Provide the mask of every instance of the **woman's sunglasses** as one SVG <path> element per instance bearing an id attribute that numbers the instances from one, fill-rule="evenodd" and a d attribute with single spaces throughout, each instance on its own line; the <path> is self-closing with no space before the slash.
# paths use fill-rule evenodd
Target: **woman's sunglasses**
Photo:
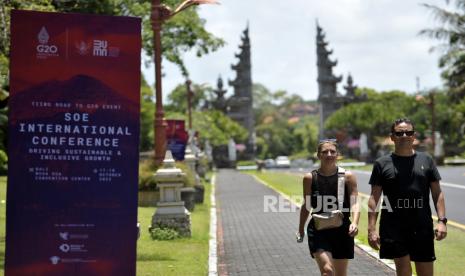
<path id="1" fill-rule="evenodd" d="M 404 134 L 407 136 L 413 136 L 415 132 L 416 131 L 411 130 L 413 131 L 395 131 L 394 134 L 395 136 L 400 137 L 404 136 Z"/>
<path id="2" fill-rule="evenodd" d="M 337 139 L 331 138 L 327 138 L 319 140 L 319 144 L 325 144 L 323 143 L 333 142 L 333 143 L 337 142 Z"/>

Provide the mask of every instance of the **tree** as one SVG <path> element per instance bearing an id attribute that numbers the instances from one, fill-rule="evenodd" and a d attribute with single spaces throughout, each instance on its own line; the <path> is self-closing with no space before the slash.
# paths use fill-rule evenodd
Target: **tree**
<path id="1" fill-rule="evenodd" d="M 1 34 L 0 53 L 0 71 L 2 78 L 1 87 L 7 87 L 7 83 L 9 47 L 10 13 L 11 9 L 20 9 L 44 11 L 75 12 L 111 15 L 134 16 L 142 18 L 142 38 L 143 48 L 149 56 L 153 56 L 153 34 L 150 21 L 151 5 L 151 0 L 145 0 L 136 1 L 130 0 L 104 0 L 100 1 L 78 0 L 34 0 L 30 1 L 10 0 L 0 1 L 0 30 Z M 190 8 L 178 14 L 166 22 L 162 26 L 162 40 L 163 56 L 168 60 L 178 65 L 183 75 L 188 76 L 188 72 L 184 65 L 182 58 L 182 53 L 187 51 L 195 50 L 198 57 L 216 50 L 224 45 L 224 41 L 205 30 L 205 20 L 201 19 L 198 15 L 196 6 Z M 163 0 L 162 3 L 174 8 L 181 0 Z M 148 62 L 152 62 L 151 58 Z"/>
<path id="2" fill-rule="evenodd" d="M 368 146 L 372 149 L 372 153 L 375 153 L 375 137 L 387 137 L 390 133 L 390 128 L 393 121 L 398 118 L 405 117 L 411 117 L 413 110 L 421 104 L 416 102 L 414 97 L 407 94 L 401 91 L 392 91 L 379 93 L 372 89 L 363 88 L 357 90 L 357 93 L 367 93 L 367 101 L 359 103 L 353 103 L 343 107 L 332 114 L 325 122 L 325 128 L 337 131 L 342 131 L 353 137 L 359 137 L 361 133 L 366 133 L 368 140 Z M 423 129 L 422 125 L 417 125 L 417 129 Z"/>
<path id="3" fill-rule="evenodd" d="M 300 137 L 299 140 L 302 141 L 301 146 L 297 150 L 301 152 L 305 156 L 309 156 L 316 151 L 317 146 L 318 142 L 318 126 L 319 120 L 318 116 L 308 116 L 308 115 L 301 118 L 294 128 L 293 135 Z"/>
<path id="4" fill-rule="evenodd" d="M 10 32 L 10 13 L 12 9 L 28 9 L 40 11 L 53 11 L 55 10 L 50 1 L 46 0 L 33 0 L 29 1 L 11 0 L 0 1 L 0 102 L 8 97 L 9 85 L 9 70 Z"/>
<path id="5" fill-rule="evenodd" d="M 18 9 L 42 11 L 74 12 L 112 15 L 135 16 L 142 18 L 142 36 L 143 48 L 148 55 L 153 55 L 152 39 L 153 35 L 150 22 L 151 4 L 150 0 L 135 1 L 131 0 L 103 0 L 99 1 L 79 0 L 32 0 L 28 1 L 12 0 L 5 0 L 0 2 L 0 101 L 4 101 L 8 96 L 9 86 L 8 81 L 10 29 L 10 13 L 12 9 Z M 163 56 L 170 61 L 178 65 L 184 75 L 188 75 L 181 57 L 183 52 L 194 49 L 199 57 L 217 49 L 223 45 L 223 41 L 206 31 L 204 27 L 206 21 L 199 17 L 195 7 L 191 7 L 167 21 L 162 27 L 162 38 Z M 153 137 L 153 121 L 154 107 L 153 96 L 144 79 L 141 84 L 141 141 L 140 145 L 141 151 L 153 146 L 152 138 L 149 142 L 149 137 Z M 2 116 L 6 116 L 6 110 L 0 110 L 0 140 L 4 141 L 7 134 L 1 131 L 6 126 L 6 120 L 1 120 Z M 163 4 L 173 7 L 182 2 L 178 0 L 163 0 Z M 4 145 L 0 145 L 0 150 L 4 149 Z M 152 127 L 147 128 L 148 124 Z"/>
<path id="6" fill-rule="evenodd" d="M 255 121 L 259 123 L 262 122 L 271 116 L 274 117 L 289 117 L 291 113 L 291 108 L 293 104 L 304 103 L 304 100 L 298 95 L 288 95 L 285 90 L 280 90 L 273 92 L 267 89 L 264 85 L 258 83 L 254 83 L 252 88 L 253 98 L 253 106 L 255 117 Z"/>
<path id="7" fill-rule="evenodd" d="M 153 125 L 154 117 L 153 115 L 155 110 L 154 99 L 153 91 L 148 85 L 143 77 L 141 79 L 141 98 L 140 105 L 141 103 L 140 116 L 140 145 L 139 147 L 140 151 L 148 151 L 153 149 L 154 133 Z"/>
<path id="8" fill-rule="evenodd" d="M 409 95 L 400 91 L 393 91 L 380 93 L 370 89 L 363 88 L 356 92 L 365 92 L 368 96 L 366 102 L 350 104 L 338 110 L 329 117 L 325 124 L 326 127 L 335 130 L 343 130 L 353 137 L 357 137 L 362 133 L 367 134 L 369 146 L 374 150 L 374 142 L 376 137 L 387 137 L 390 133 L 390 126 L 395 119 L 402 117 L 407 117 L 413 120 L 417 134 L 417 138 L 421 141 L 432 136 L 432 117 L 431 94 L 434 93 L 435 103 L 434 107 L 436 119 L 434 129 L 440 132 L 444 141 L 445 150 L 446 154 L 457 154 L 465 145 L 463 141 L 463 135 L 461 131 L 465 131 L 464 114 L 465 99 L 461 103 L 452 107 L 445 90 L 426 91 L 423 95 Z"/>
<path id="9" fill-rule="evenodd" d="M 446 155 L 453 155 L 460 154 L 465 146 L 465 142 L 463 140 L 463 133 L 465 125 L 464 111 L 463 107 L 465 102 L 463 99 L 458 104 L 451 103 L 450 98 L 445 90 L 431 90 L 433 91 L 428 91 L 423 95 L 417 95 L 417 100 L 420 104 L 414 111 L 412 118 L 416 124 L 416 128 L 420 135 L 420 139 L 431 136 L 432 112 L 431 98 L 434 97 L 435 123 L 435 131 L 439 131 L 444 141 L 444 148 Z"/>
<path id="10" fill-rule="evenodd" d="M 295 116 L 294 107 L 299 104 L 307 104 L 299 95 L 289 95 L 285 90 L 280 90 L 272 92 L 263 85 L 257 83 L 253 85 L 254 111 L 256 124 L 257 146 L 257 153 L 260 158 L 273 158 L 279 155 L 290 155 L 297 154 L 307 156 L 315 150 L 318 130 L 317 121 L 313 116 L 307 116 L 299 117 Z"/>
<path id="11" fill-rule="evenodd" d="M 187 112 L 187 89 L 186 84 L 179 84 L 168 96 L 168 101 L 164 108 L 168 111 L 181 112 Z M 205 107 L 209 101 L 213 98 L 213 89 L 209 86 L 192 83 L 191 86 L 192 93 L 191 106 L 192 110 L 199 110 Z"/>
<path id="12" fill-rule="evenodd" d="M 193 112 L 193 128 L 199 131 L 202 140 L 209 140 L 212 146 L 225 145 L 227 144 L 230 138 L 233 138 L 236 143 L 243 143 L 247 140 L 248 134 L 247 130 L 236 122 L 231 119 L 221 112 L 219 111 L 204 111 L 200 112 Z"/>
<path id="13" fill-rule="evenodd" d="M 458 140 L 458 144 L 462 149 L 465 148 L 465 140 L 462 138 L 465 137 L 465 99 L 462 99 L 457 105 L 454 110 L 455 111 L 452 118 L 456 122 L 456 127 L 453 132 L 457 135 Z M 458 154 L 458 152 L 457 152 L 453 154 Z"/>
<path id="14" fill-rule="evenodd" d="M 325 127 L 335 130 L 340 129 L 346 129 L 352 135 L 357 136 L 361 133 L 371 133 L 377 136 L 388 135 L 391 124 L 396 119 L 402 117 L 410 117 L 410 112 L 417 104 L 413 96 L 410 96 L 401 91 L 392 91 L 380 93 L 372 93 L 375 90 L 367 89 L 367 101 L 359 103 L 350 104 L 338 110 L 329 117 L 325 123 Z"/>
<path id="15" fill-rule="evenodd" d="M 6 169 L 7 156 L 5 152 L 7 144 L 7 126 L 8 120 L 7 113 L 8 115 L 7 105 L 9 93 L 9 68 L 10 36 L 9 32 L 10 28 L 10 13 L 11 9 L 32 9 L 40 11 L 53 11 L 54 9 L 50 2 L 46 0 L 33 0 L 29 1 L 9 0 L 0 1 L 0 173 L 4 173 Z"/>
<path id="16" fill-rule="evenodd" d="M 455 9 L 448 9 L 428 4 L 423 4 L 423 6 L 430 10 L 437 20 L 442 24 L 436 28 L 424 29 L 419 34 L 438 40 L 442 43 L 434 49 L 442 50 L 442 55 L 439 61 L 440 68 L 443 68 L 442 76 L 450 90 L 451 95 L 455 103 L 465 96 L 465 30 L 463 26 L 465 22 L 465 0 L 455 0 Z M 444 1 L 449 4 L 449 0 Z"/>
<path id="17" fill-rule="evenodd" d="M 441 98 L 444 109 L 444 115 L 448 117 L 444 120 L 439 119 L 438 125 L 444 137 L 446 154 L 457 154 L 463 151 L 465 144 L 462 138 L 464 134 L 465 122 L 465 111 L 464 107 L 465 87 L 465 30 L 463 27 L 465 23 L 465 0 L 454 0 L 455 8 L 448 9 L 432 5 L 422 4 L 432 12 L 441 25 L 435 28 L 421 30 L 420 34 L 438 40 L 442 43 L 436 49 L 442 50 L 442 55 L 439 61 L 439 66 L 444 69 L 441 75 L 446 82 L 449 89 L 447 92 L 448 98 Z M 446 0 L 445 2 L 448 4 L 452 1 Z M 436 108 L 436 110 L 442 110 L 442 108 Z"/>
<path id="18" fill-rule="evenodd" d="M 189 75 L 188 71 L 182 59 L 182 53 L 189 51 L 194 49 L 199 57 L 217 49 L 224 45 L 224 41 L 205 30 L 205 20 L 201 19 L 198 15 L 196 7 L 191 7 L 171 18 L 162 25 L 162 53 L 165 58 L 178 66 L 185 77 Z M 145 0 L 136 1 L 130 0 L 107 0 L 99 1 L 77 0 L 61 1 L 63 0 L 52 0 L 53 4 L 57 10 L 65 12 L 82 12 L 112 15 L 137 16 L 142 18 L 142 41 L 144 49 L 148 56 L 153 56 L 153 34 L 150 20 L 151 6 L 151 0 Z M 161 0 L 162 4 L 166 5 L 173 8 L 183 2 L 179 0 Z"/>
<path id="19" fill-rule="evenodd" d="M 247 130 L 221 112 L 214 110 L 208 111 L 197 111 L 193 112 L 193 129 L 199 132 L 200 136 L 200 142 L 202 143 L 208 140 L 212 146 L 226 145 L 231 137 L 238 143 L 242 143 L 245 142 L 248 136 Z M 187 120 L 186 112 L 177 112 L 169 111 L 165 114 L 167 119 Z"/>
<path id="20" fill-rule="evenodd" d="M 288 155 L 292 154 L 292 147 L 295 143 L 297 139 L 292 133 L 292 127 L 287 124 L 285 120 L 276 120 L 271 123 L 265 123 L 257 126 L 256 129 L 257 137 L 260 139 L 257 139 L 257 152 L 260 157 L 264 159 L 267 158 L 273 158 L 279 155 Z"/>

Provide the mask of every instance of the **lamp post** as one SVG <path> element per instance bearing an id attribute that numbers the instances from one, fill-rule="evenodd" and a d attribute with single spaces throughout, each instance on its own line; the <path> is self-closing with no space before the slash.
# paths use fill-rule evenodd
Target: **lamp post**
<path id="1" fill-rule="evenodd" d="M 166 123 L 164 120 L 164 114 L 162 100 L 161 65 L 162 60 L 161 37 L 161 27 L 164 22 L 176 14 L 193 5 L 206 4 L 217 4 L 218 2 L 214 0 L 187 0 L 183 2 L 173 11 L 165 5 L 161 4 L 161 0 L 152 0 L 152 4 L 151 21 L 153 33 L 154 56 L 155 70 L 155 89 L 156 107 L 154 125 L 155 135 L 154 139 L 155 151 L 155 161 L 158 166 L 162 163 L 165 156 L 166 146 Z"/>
<path id="2" fill-rule="evenodd" d="M 188 78 L 185 83 L 186 84 L 187 92 L 187 99 L 188 117 L 188 123 L 189 131 L 193 130 L 192 129 L 192 114 L 191 110 L 192 106 L 192 99 L 193 93 L 191 89 L 191 82 Z"/>

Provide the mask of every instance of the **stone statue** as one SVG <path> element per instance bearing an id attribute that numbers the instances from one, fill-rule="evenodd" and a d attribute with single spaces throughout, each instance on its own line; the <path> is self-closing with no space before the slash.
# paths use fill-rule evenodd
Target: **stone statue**
<path id="1" fill-rule="evenodd" d="M 215 100 L 212 103 L 214 109 L 221 111 L 224 113 L 228 112 L 227 111 L 227 104 L 226 100 L 224 96 L 226 94 L 227 90 L 223 89 L 223 81 L 220 75 L 218 78 L 216 90 L 213 91 L 216 95 L 217 96 Z"/>

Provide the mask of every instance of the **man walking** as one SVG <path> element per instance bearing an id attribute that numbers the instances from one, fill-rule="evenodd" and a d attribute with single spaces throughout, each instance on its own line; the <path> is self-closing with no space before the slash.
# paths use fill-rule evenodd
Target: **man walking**
<path id="1" fill-rule="evenodd" d="M 394 259 L 397 275 L 412 275 L 411 261 L 415 262 L 416 273 L 420 276 L 433 275 L 433 262 L 436 258 L 434 250 L 434 236 L 438 241 L 445 238 L 447 233 L 444 196 L 439 183 L 441 178 L 432 158 L 428 154 L 414 151 L 413 144 L 415 137 L 414 124 L 408 119 L 404 118 L 395 120 L 391 127 L 391 139 L 395 145 L 394 152 L 380 158 L 375 162 L 369 183 L 371 184 L 371 195 L 369 200 L 368 225 L 368 238 L 370 246 L 380 251 L 380 258 Z M 376 223 L 378 215 L 377 208 L 382 192 L 386 202 L 383 206 L 381 213 L 379 236 L 376 230 Z M 438 217 L 437 227 L 434 232 L 431 210 L 429 202 L 430 190 Z"/>

